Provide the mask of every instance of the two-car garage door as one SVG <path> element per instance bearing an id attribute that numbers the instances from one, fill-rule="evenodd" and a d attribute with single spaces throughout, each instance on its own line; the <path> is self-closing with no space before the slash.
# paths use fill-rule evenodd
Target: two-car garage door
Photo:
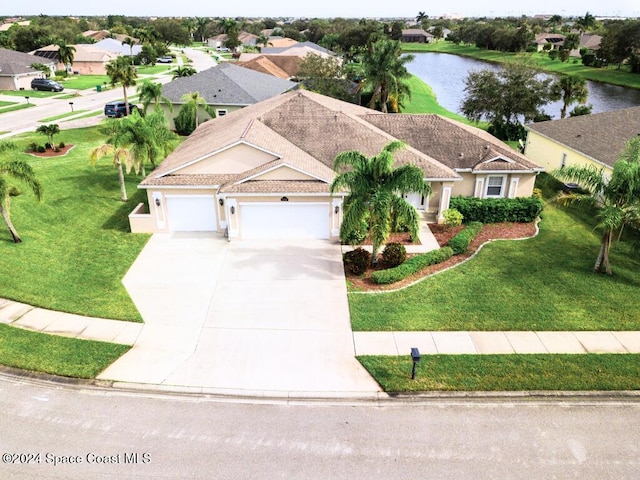
<path id="1" fill-rule="evenodd" d="M 306 238 L 325 239 L 329 238 L 329 203 L 300 203 L 290 202 L 268 203 L 248 203 L 240 203 L 240 221 L 242 238 L 289 239 L 302 239 Z"/>

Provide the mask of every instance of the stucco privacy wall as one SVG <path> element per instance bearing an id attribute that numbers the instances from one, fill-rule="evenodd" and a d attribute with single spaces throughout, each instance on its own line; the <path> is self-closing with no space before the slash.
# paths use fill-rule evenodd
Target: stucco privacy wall
<path id="1" fill-rule="evenodd" d="M 607 165 L 548 138 L 536 132 L 529 130 L 525 150 L 525 155 L 531 160 L 541 165 L 548 173 L 563 166 L 576 165 L 592 165 L 598 168 L 604 168 L 609 174 L 613 171 Z"/>

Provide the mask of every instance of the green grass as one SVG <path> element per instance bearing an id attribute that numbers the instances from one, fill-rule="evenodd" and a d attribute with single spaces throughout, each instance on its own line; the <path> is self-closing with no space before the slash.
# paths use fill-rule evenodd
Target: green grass
<path id="1" fill-rule="evenodd" d="M 122 284 L 121 280 L 147 241 L 150 236 L 129 233 L 127 214 L 146 196 L 136 188 L 141 178 L 132 174 L 126 176 L 129 203 L 119 201 L 119 185 L 116 171 L 109 158 L 105 158 L 95 168 L 89 165 L 89 153 L 92 148 L 101 144 L 105 140 L 96 128 L 64 130 L 56 136 L 53 141 L 76 145 L 65 157 L 39 158 L 21 152 L 30 142 L 42 143 L 44 136 L 34 133 L 14 137 L 20 148 L 19 153 L 11 152 L 5 155 L 26 160 L 32 165 L 44 188 L 44 201 L 38 203 L 32 194 L 26 192 L 12 200 L 11 217 L 24 243 L 14 244 L 5 228 L 0 231 L 0 283 L 0 296 L 45 308 L 98 317 L 137 321 L 141 321 L 141 317 Z"/>
<path id="2" fill-rule="evenodd" d="M 12 105 L 16 105 L 17 103 L 18 102 L 14 102 L 0 101 L 0 108 Z"/>
<path id="3" fill-rule="evenodd" d="M 417 369 L 416 380 L 411 380 L 412 361 L 409 355 L 404 357 L 378 356 L 360 356 L 359 360 L 386 392 L 453 391 L 525 391 L 542 390 L 593 391 L 640 390 L 640 354 L 604 354 L 556 355 L 542 354 L 522 355 L 512 354 L 508 355 L 423 355 Z"/>
<path id="4" fill-rule="evenodd" d="M 1 90 L 0 94 L 4 95 L 20 97 L 24 98 L 28 96 L 28 97 L 33 98 L 45 98 L 60 95 L 60 92 L 39 91 L 33 90 Z"/>
<path id="5" fill-rule="evenodd" d="M 78 90 L 95 89 L 97 85 L 101 85 L 104 90 L 105 87 L 104 82 L 107 82 L 108 86 L 110 83 L 110 77 L 106 75 L 74 75 L 62 80 L 61 84 L 62 83 L 65 88 L 77 89 Z"/>
<path id="6" fill-rule="evenodd" d="M 130 346 L 101 342 L 75 339 L 18 329 L 4 324 L 0 324 L 0 364 L 27 370 L 77 378 L 94 378 L 115 360 L 129 350 Z"/>
<path id="7" fill-rule="evenodd" d="M 0 109 L 0 113 L 5 113 L 24 109 L 29 108 L 35 106 L 32 104 L 23 103 L 21 104 L 15 104 L 12 106 L 1 108 Z"/>
<path id="8" fill-rule="evenodd" d="M 140 66 L 136 67 L 139 75 L 154 75 L 166 72 L 175 68 L 177 65 L 175 62 L 170 64 L 157 64 L 153 66 Z"/>
<path id="9" fill-rule="evenodd" d="M 79 113 L 83 113 L 88 111 L 86 110 L 77 110 L 73 112 L 68 112 L 63 114 L 55 115 L 57 116 L 48 117 L 44 119 L 38 120 L 41 123 L 45 123 L 52 122 L 57 120 L 66 118 L 68 117 L 77 115 Z"/>
<path id="10" fill-rule="evenodd" d="M 548 204 L 543 212 L 539 236 L 519 241 L 497 241 L 486 245 L 475 258 L 448 271 L 432 276 L 413 286 L 394 292 L 375 294 L 350 293 L 349 299 L 353 330 L 376 331 L 487 330 L 640 330 L 640 303 L 636 300 L 640 284 L 640 260 L 632 244 L 623 242 L 612 247 L 611 258 L 614 276 L 593 273 L 592 268 L 599 249 L 599 238 L 585 219 L 574 213 Z"/>
<path id="11" fill-rule="evenodd" d="M 623 86 L 636 89 L 640 88 L 640 75 L 630 73 L 626 66 L 619 70 L 615 66 L 607 68 L 596 68 L 583 66 L 579 58 L 575 64 L 572 57 L 567 63 L 550 59 L 547 54 L 538 53 L 524 54 L 519 54 L 481 49 L 474 46 L 455 45 L 449 42 L 439 42 L 431 44 L 403 43 L 402 47 L 405 52 L 435 52 L 448 53 L 496 63 L 503 63 L 511 60 L 518 56 L 525 56 L 530 58 L 538 68 L 551 73 L 572 74 L 589 80 Z"/>
<path id="12" fill-rule="evenodd" d="M 92 117 L 100 115 L 103 115 L 103 110 L 101 109 L 102 110 L 88 112 L 88 113 L 66 120 L 63 121 L 65 122 L 84 118 Z"/>

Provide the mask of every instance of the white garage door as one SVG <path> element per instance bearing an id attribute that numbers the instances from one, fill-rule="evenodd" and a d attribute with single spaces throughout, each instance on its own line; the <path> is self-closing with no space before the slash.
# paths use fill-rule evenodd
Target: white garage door
<path id="1" fill-rule="evenodd" d="M 214 195 L 195 195 L 193 196 L 166 196 L 168 218 L 169 222 L 169 227 L 171 231 L 216 231 L 215 200 Z"/>
<path id="2" fill-rule="evenodd" d="M 325 203 L 298 203 L 283 202 L 270 204 L 253 204 L 245 203 L 240 205 L 241 238 L 271 238 L 275 239 L 286 238 L 308 238 L 325 239 L 329 238 L 329 205 Z"/>

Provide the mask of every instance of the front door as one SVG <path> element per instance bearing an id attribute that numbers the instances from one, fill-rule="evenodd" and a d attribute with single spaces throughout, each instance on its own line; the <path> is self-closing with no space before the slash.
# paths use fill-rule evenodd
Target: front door
<path id="1" fill-rule="evenodd" d="M 412 205 L 418 210 L 425 210 L 427 198 L 423 195 L 419 193 L 410 193 L 404 195 L 405 200 Z"/>

